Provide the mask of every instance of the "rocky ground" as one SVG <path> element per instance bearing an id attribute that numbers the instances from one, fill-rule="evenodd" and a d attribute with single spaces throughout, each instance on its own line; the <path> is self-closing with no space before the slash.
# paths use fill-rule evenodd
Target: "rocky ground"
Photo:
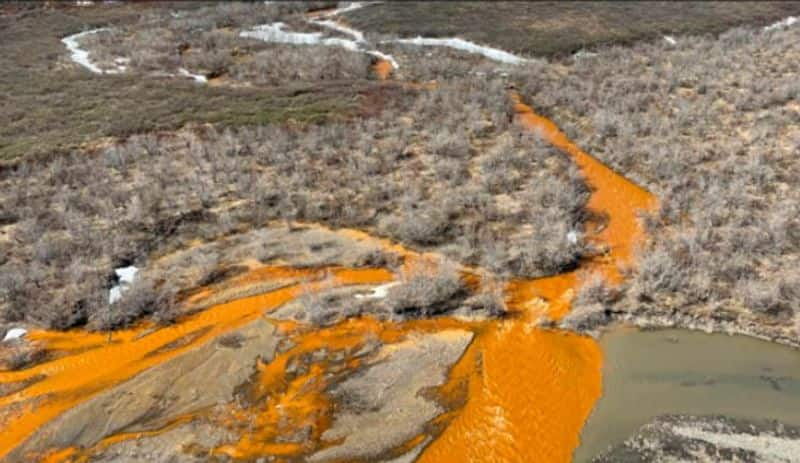
<path id="1" fill-rule="evenodd" d="M 662 461 L 689 462 L 727 461 L 746 463 L 772 462 L 777 463 L 797 462 L 800 457 L 800 428 L 781 424 L 775 421 L 758 422 L 721 417 L 663 416 L 644 426 L 634 435 L 621 444 L 596 457 L 592 461 L 596 463 L 630 463 Z"/>
<path id="2" fill-rule="evenodd" d="M 235 441 L 241 436 L 224 427 L 217 426 L 200 412 L 209 409 L 222 409 L 234 399 L 252 374 L 257 357 L 266 362 L 273 358 L 283 337 L 266 321 L 260 320 L 235 331 L 241 341 L 237 346 L 216 341 L 148 371 L 122 385 L 76 407 L 50 423 L 11 455 L 8 461 L 22 461 L 23 455 L 32 450 L 73 446 L 91 448 L 108 435 L 129 433 L 130 438 L 94 447 L 92 461 L 107 462 L 169 461 L 177 462 L 230 461 L 226 455 L 211 455 L 210 449 Z M 318 462 L 347 461 L 398 461 L 406 452 L 411 459 L 420 448 L 407 449 L 402 445 L 420 435 L 422 443 L 431 438 L 429 423 L 447 410 L 427 391 L 443 384 L 450 368 L 461 356 L 472 339 L 472 333 L 460 330 L 448 330 L 432 334 L 421 334 L 402 342 L 381 347 L 375 344 L 365 347 L 366 364 L 330 388 L 329 392 L 337 403 L 331 426 L 322 435 L 324 446 L 304 460 Z M 170 427 L 177 418 L 197 413 L 194 419 Z M 208 377 L 218 378 L 213 382 L 205 381 Z"/>

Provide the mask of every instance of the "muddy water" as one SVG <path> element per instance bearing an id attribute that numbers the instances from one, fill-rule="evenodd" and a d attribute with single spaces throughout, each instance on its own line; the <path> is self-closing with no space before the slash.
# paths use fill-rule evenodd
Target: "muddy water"
<path id="1" fill-rule="evenodd" d="M 789 424 L 800 425 L 800 352 L 795 349 L 747 337 L 674 330 L 642 332 L 622 328 L 602 336 L 601 343 L 606 359 L 603 376 L 604 395 L 598 402 L 582 434 L 582 442 L 575 455 L 575 462 L 585 462 L 608 446 L 618 444 L 655 416 L 668 413 L 714 414 L 753 419 L 776 419 Z"/>

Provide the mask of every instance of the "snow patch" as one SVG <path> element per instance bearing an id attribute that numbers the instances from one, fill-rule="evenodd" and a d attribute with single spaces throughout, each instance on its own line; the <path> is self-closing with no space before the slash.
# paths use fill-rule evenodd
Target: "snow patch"
<path id="1" fill-rule="evenodd" d="M 311 22 L 318 25 L 343 33 L 352 37 L 357 42 L 364 42 L 364 36 L 362 32 L 344 25 L 332 20 L 312 20 Z"/>
<path id="2" fill-rule="evenodd" d="M 254 26 L 252 29 L 240 32 L 240 36 L 257 39 L 267 42 L 278 43 L 301 44 L 311 45 L 320 43 L 322 36 L 320 32 L 306 33 L 290 32 L 282 31 L 286 24 L 281 22 L 275 22 L 277 23 Z"/>
<path id="3" fill-rule="evenodd" d="M 86 6 L 90 6 L 94 4 L 94 1 L 90 0 L 79 0 L 75 2 L 77 6 L 82 6 L 80 7 Z"/>
<path id="4" fill-rule="evenodd" d="M 766 461 L 794 461 L 800 453 L 800 440 L 783 438 L 765 434 L 759 435 L 754 435 L 739 433 L 712 432 L 688 426 L 678 426 L 672 429 L 677 434 L 692 439 L 699 439 L 720 447 L 735 449 L 742 449 L 750 451 Z"/>
<path id="5" fill-rule="evenodd" d="M 184 76 L 189 77 L 195 80 L 196 82 L 201 83 L 207 83 L 207 78 L 203 75 L 190 73 L 189 71 L 184 68 L 180 68 L 178 71 L 181 76 Z"/>
<path id="6" fill-rule="evenodd" d="M 359 51 L 360 47 L 355 41 L 341 38 L 323 38 L 323 34 L 318 32 L 307 33 L 299 32 L 284 31 L 285 24 L 281 22 L 276 23 L 256 26 L 249 30 L 240 32 L 240 36 L 245 37 L 252 38 L 272 43 L 284 43 L 302 45 L 317 45 L 336 46 L 344 48 L 351 51 Z"/>
<path id="7" fill-rule="evenodd" d="M 578 234 L 576 231 L 572 230 L 568 232 L 566 236 L 567 240 L 570 244 L 577 244 L 578 240 Z"/>
<path id="8" fill-rule="evenodd" d="M 800 21 L 800 18 L 794 16 L 790 16 L 782 20 L 767 26 L 762 29 L 765 31 L 769 31 L 778 29 L 782 29 L 793 25 Z"/>
<path id="9" fill-rule="evenodd" d="M 579 59 L 596 57 L 597 53 L 592 52 L 581 49 L 573 54 L 573 58 L 575 59 Z"/>
<path id="10" fill-rule="evenodd" d="M 370 294 L 364 295 L 359 294 L 355 295 L 355 298 L 360 299 L 381 299 L 386 297 L 390 288 L 401 283 L 398 282 L 392 282 L 381 285 L 375 287 Z"/>
<path id="11" fill-rule="evenodd" d="M 367 42 L 362 32 L 339 23 L 333 20 L 324 18 L 331 18 L 340 14 L 380 2 L 354 2 L 332 11 L 318 18 L 308 19 L 309 23 L 321 26 L 351 36 L 352 40 L 338 37 L 326 37 L 320 32 L 296 32 L 285 30 L 286 24 L 281 22 L 256 26 L 248 30 L 240 32 L 240 36 L 260 40 L 271 43 L 282 43 L 300 45 L 319 45 L 339 47 L 354 52 L 363 52 L 375 57 L 386 60 L 396 69 L 400 68 L 397 61 L 390 55 L 374 50 L 366 50 Z"/>
<path id="12" fill-rule="evenodd" d="M 676 39 L 674 37 L 665 35 L 663 38 L 669 45 L 676 45 L 677 43 Z"/>
<path id="13" fill-rule="evenodd" d="M 500 62 L 510 64 L 521 64 L 527 62 L 528 60 L 505 51 L 491 47 L 479 45 L 463 39 L 457 38 L 431 38 L 418 36 L 418 37 L 406 39 L 393 39 L 388 42 L 393 42 L 423 46 L 442 46 L 481 55 L 489 59 Z"/>
<path id="14" fill-rule="evenodd" d="M 106 30 L 105 28 L 100 28 L 98 29 L 90 30 L 71 35 L 62 39 L 62 41 L 71 53 L 71 59 L 75 62 L 88 69 L 92 72 L 98 74 L 102 74 L 105 72 L 89 60 L 89 52 L 81 48 L 78 42 L 80 38 Z"/>
<path id="15" fill-rule="evenodd" d="M 338 8 L 323 16 L 331 17 L 359 9 L 372 5 L 377 4 L 382 2 L 351 2 L 343 7 Z"/>
<path id="16" fill-rule="evenodd" d="M 322 45 L 331 46 L 338 46 L 346 49 L 350 51 L 357 52 L 361 50 L 359 44 L 352 40 L 332 37 L 324 39 L 321 43 Z"/>
<path id="17" fill-rule="evenodd" d="M 121 267 L 114 270 L 118 278 L 118 284 L 112 287 L 109 292 L 109 304 L 113 304 L 120 299 L 123 292 L 132 284 L 139 269 L 134 266 L 129 266 L 125 267 Z"/>
<path id="18" fill-rule="evenodd" d="M 2 340 L 3 342 L 15 340 L 23 337 L 27 334 L 27 330 L 23 328 L 12 328 L 7 331 L 3 339 Z"/>
<path id="19" fill-rule="evenodd" d="M 61 40 L 71 53 L 71 59 L 78 64 L 86 68 L 90 71 L 97 74 L 117 74 L 123 72 L 128 68 L 125 65 L 131 60 L 127 58 L 115 58 L 116 68 L 104 70 L 92 63 L 89 57 L 89 51 L 82 48 L 78 42 L 81 38 L 89 35 L 108 30 L 107 28 L 99 28 L 82 32 L 65 37 Z"/>

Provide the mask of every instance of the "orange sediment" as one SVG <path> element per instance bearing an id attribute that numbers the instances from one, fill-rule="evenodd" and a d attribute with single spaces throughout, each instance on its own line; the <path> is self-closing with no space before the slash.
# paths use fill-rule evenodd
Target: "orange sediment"
<path id="1" fill-rule="evenodd" d="M 235 459 L 249 460 L 268 455 L 287 457 L 298 457 L 312 453 L 330 444 L 322 440 L 322 434 L 330 427 L 333 417 L 333 405 L 327 395 L 328 388 L 340 375 L 357 370 L 362 364 L 364 354 L 359 352 L 371 341 L 382 344 L 399 342 L 411 332 L 436 332 L 456 325 L 463 329 L 464 324 L 450 320 L 423 320 L 405 323 L 383 322 L 370 318 L 347 319 L 331 327 L 319 329 L 302 328 L 292 334 L 293 347 L 267 363 L 259 363 L 257 376 L 249 391 L 249 405 L 244 407 L 233 405 L 220 416 L 212 417 L 215 425 L 232 430 L 241 437 L 235 442 L 212 449 L 210 453 L 226 455 Z M 303 357 L 305 366 L 303 373 L 289 373 Z M 291 436 L 302 435 L 301 439 L 292 440 Z M 319 353 L 324 354 L 316 359 L 312 356 Z"/>
<path id="2" fill-rule="evenodd" d="M 32 335 L 35 339 L 52 342 L 53 346 L 79 352 L 22 371 L 0 372 L 0 384 L 14 383 L 35 379 L 33 383 L 16 392 L 0 397 L 0 411 L 6 409 L 4 415 L 0 415 L 0 458 L 4 457 L 40 427 L 68 409 L 99 392 L 112 387 L 151 367 L 162 363 L 234 329 L 258 318 L 266 311 L 273 309 L 298 296 L 303 289 L 298 285 L 293 285 L 275 291 L 222 304 L 188 317 L 176 324 L 155 330 L 149 327 L 114 332 L 111 343 L 99 343 L 106 335 L 72 331 L 72 339 L 60 333 L 39 332 Z M 376 284 L 391 280 L 392 276 L 388 271 L 375 269 L 356 271 L 333 269 L 331 274 L 335 284 Z M 202 332 L 187 343 L 170 350 L 169 346 L 190 334 Z M 36 410 L 28 413 L 13 412 L 18 408 Z M 306 271 L 309 276 L 320 271 Z"/>
<path id="3" fill-rule="evenodd" d="M 95 445 L 89 449 L 81 449 L 74 447 L 69 447 L 62 449 L 49 452 L 42 456 L 40 460 L 41 463 L 85 463 L 90 461 L 91 456 L 113 445 L 124 441 L 146 437 L 155 436 L 188 422 L 194 417 L 191 415 L 184 415 L 172 420 L 166 425 L 159 429 L 149 431 L 131 432 L 122 433 L 107 437 L 101 440 Z"/>
<path id="4" fill-rule="evenodd" d="M 634 256 L 635 247 L 643 235 L 643 229 L 638 219 L 639 211 L 651 211 L 657 207 L 657 200 L 652 194 L 628 180 L 580 149 L 550 120 L 535 113 L 531 107 L 523 103 L 519 95 L 513 93 L 514 108 L 520 125 L 536 132 L 544 139 L 570 156 L 580 169 L 584 177 L 594 190 L 587 205 L 588 209 L 606 216 L 608 220 L 607 226 L 594 237 L 594 241 L 609 247 L 609 252 L 606 259 L 595 259 L 588 264 L 594 270 L 598 270 L 611 282 L 622 281 L 617 266 L 630 264 Z"/>
<path id="5" fill-rule="evenodd" d="M 575 271 L 543 279 L 511 281 L 507 289 L 509 306 L 519 315 L 514 319 L 496 322 L 476 339 L 472 347 L 480 358 L 480 367 L 470 380 L 467 404 L 441 435 L 426 448 L 418 462 L 569 462 L 579 442 L 580 431 L 601 391 L 602 352 L 594 340 L 576 334 L 542 330 L 536 326 L 540 317 L 558 319 L 568 313 L 572 297 L 581 283 Z M 604 229 L 592 237 L 595 243 L 609 246 L 608 255 L 584 264 L 587 270 L 598 272 L 611 284 L 622 281 L 618 266 L 631 264 L 635 245 L 644 232 L 637 218 L 638 211 L 650 211 L 656 206 L 656 200 L 650 193 L 627 180 L 581 150 L 551 121 L 537 114 L 514 93 L 513 98 L 518 122 L 525 128 L 537 131 L 541 137 L 569 155 L 578 166 L 593 191 L 587 206 L 591 211 L 604 215 L 608 221 Z"/>
<path id="6" fill-rule="evenodd" d="M 387 80 L 393 70 L 393 66 L 388 60 L 384 59 L 378 59 L 373 66 L 373 70 L 377 76 L 381 80 Z"/>

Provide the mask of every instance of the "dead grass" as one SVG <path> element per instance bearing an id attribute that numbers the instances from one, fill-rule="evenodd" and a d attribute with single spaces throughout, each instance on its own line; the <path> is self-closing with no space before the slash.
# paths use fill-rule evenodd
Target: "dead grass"
<path id="1" fill-rule="evenodd" d="M 363 8 L 346 14 L 346 20 L 356 28 L 373 33 L 411 37 L 415 36 L 446 37 L 457 36 L 480 43 L 527 55 L 540 56 L 567 54 L 586 48 L 607 44 L 629 44 L 638 40 L 658 38 L 665 34 L 696 34 L 717 33 L 736 25 L 747 23 L 762 25 L 800 12 L 800 2 L 521 2 L 492 2 L 491 7 L 482 2 L 435 2 L 388 2 Z"/>
<path id="2" fill-rule="evenodd" d="M 80 30 L 109 25 L 122 25 L 136 21 L 143 12 L 161 11 L 165 15 L 170 9 L 195 8 L 194 4 L 148 3 L 147 10 L 140 4 L 88 7 L 26 8 L 0 17 L 0 60 L 14 65 L 0 67 L 0 85 L 4 89 L 0 98 L 0 163 L 7 166 L 25 158 L 39 158 L 68 153 L 87 143 L 105 137 L 123 138 L 132 134 L 177 128 L 191 122 L 208 122 L 225 126 L 259 125 L 290 121 L 317 123 L 327 120 L 346 118 L 359 109 L 357 96 L 369 83 L 356 81 L 341 82 L 329 81 L 322 85 L 287 83 L 279 87 L 227 88 L 199 86 L 187 79 L 147 78 L 140 76 L 97 76 L 69 62 L 67 51 L 59 39 Z"/>
<path id="3" fill-rule="evenodd" d="M 199 274 L 183 280 L 174 271 L 152 276 L 127 304 L 109 307 L 107 296 L 112 268 L 121 264 L 147 261 L 149 256 L 195 239 L 207 240 L 248 231 L 279 219 L 362 229 L 376 235 L 392 238 L 418 250 L 439 252 L 457 262 L 483 266 L 503 275 L 541 276 L 574 267 L 583 254 L 583 208 L 589 193 L 572 162 L 532 135 L 513 129 L 506 113 L 509 104 L 503 81 L 453 78 L 432 89 L 411 94 L 386 95 L 380 112 L 369 117 L 322 125 L 220 128 L 200 127 L 175 133 L 137 135 L 94 152 L 24 162 L 7 171 L 0 185 L 0 212 L 13 218 L 9 241 L 0 247 L 4 254 L 0 311 L 5 319 L 61 328 L 89 323 L 98 329 L 121 326 L 140 316 L 156 315 L 167 321 L 174 301 L 175 295 L 208 278 Z M 354 263 L 386 261 L 371 250 L 351 257 Z M 249 257 L 280 259 L 275 249 L 254 249 Z M 222 263 L 213 253 L 197 263 L 211 271 Z M 571 230 L 579 237 L 576 245 L 566 238 Z M 416 308 L 432 314 L 444 308 L 427 307 Z M 320 244 L 315 254 L 325 254 L 326 248 Z"/>

